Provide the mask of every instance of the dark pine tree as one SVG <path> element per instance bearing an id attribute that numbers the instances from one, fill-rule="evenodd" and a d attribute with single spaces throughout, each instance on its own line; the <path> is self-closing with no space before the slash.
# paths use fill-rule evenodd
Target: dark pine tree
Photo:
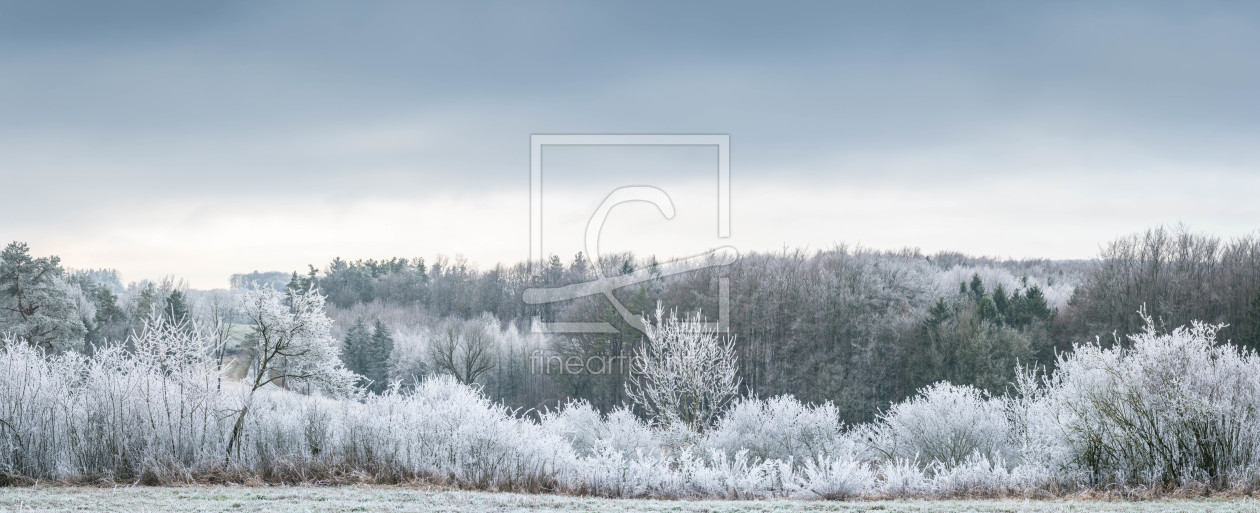
<path id="1" fill-rule="evenodd" d="M 170 321 L 176 324 L 180 324 L 186 322 L 189 318 L 189 308 L 184 294 L 178 290 L 173 290 L 166 299 L 166 305 L 164 313 Z"/>
<path id="2" fill-rule="evenodd" d="M 999 316 L 999 321 L 1005 321 L 1008 314 L 1010 304 L 1008 296 L 1002 283 L 995 286 L 992 295 L 992 299 Z"/>
<path id="3" fill-rule="evenodd" d="M 391 331 L 385 323 L 378 319 L 374 323 L 365 375 L 372 381 L 368 389 L 376 393 L 381 393 L 388 387 L 389 375 L 389 358 L 394 346 L 394 342 Z"/>
<path id="4" fill-rule="evenodd" d="M 349 370 L 367 378 L 369 373 L 370 352 L 373 341 L 367 325 L 364 320 L 360 319 L 348 329 L 344 344 L 342 354 L 343 365 Z"/>

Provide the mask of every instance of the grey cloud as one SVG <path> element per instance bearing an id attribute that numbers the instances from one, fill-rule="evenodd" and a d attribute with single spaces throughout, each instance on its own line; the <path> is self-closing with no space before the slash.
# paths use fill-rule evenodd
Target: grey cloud
<path id="1" fill-rule="evenodd" d="M 144 199 L 303 196 L 334 202 L 381 196 L 450 196 L 488 190 L 525 191 L 530 132 L 730 132 L 735 174 L 807 189 L 825 181 L 883 187 L 1016 177 L 1038 173 L 1146 175 L 1154 168 L 1173 184 L 1197 170 L 1255 174 L 1260 130 L 1260 67 L 1260 8 L 1243 3 L 1081 2 L 1026 4 L 991 2 L 601 2 L 204 2 L 0 2 L 0 177 L 4 188 L 26 191 L 0 204 L 0 214 L 12 219 L 54 206 L 69 220 L 76 209 L 98 211 Z M 40 186 L 56 175 L 56 190 Z"/>

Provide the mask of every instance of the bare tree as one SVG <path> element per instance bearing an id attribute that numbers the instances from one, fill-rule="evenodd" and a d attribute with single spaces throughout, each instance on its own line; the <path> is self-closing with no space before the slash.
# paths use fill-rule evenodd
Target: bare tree
<path id="1" fill-rule="evenodd" d="M 431 359 L 435 368 L 452 375 L 462 384 L 469 385 L 476 382 L 477 378 L 494 368 L 493 351 L 494 340 L 498 334 L 497 323 L 491 318 L 484 317 L 478 320 L 464 321 L 456 319 L 447 319 L 437 329 L 432 343 L 429 348 Z"/>

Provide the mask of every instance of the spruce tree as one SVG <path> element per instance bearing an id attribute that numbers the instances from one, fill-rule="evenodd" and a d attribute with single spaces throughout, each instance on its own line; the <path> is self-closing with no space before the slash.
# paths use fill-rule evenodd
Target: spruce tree
<path id="1" fill-rule="evenodd" d="M 1056 313 L 1050 308 L 1046 299 L 1040 287 L 1036 285 L 1032 285 L 1028 289 L 1025 294 L 1029 314 L 1036 319 L 1047 321 L 1052 320 Z"/>
<path id="2" fill-rule="evenodd" d="M 992 295 L 993 301 L 999 315 L 1001 316 L 1000 319 L 1005 320 L 1008 314 L 1009 308 L 1009 299 L 1002 283 L 995 286 Z"/>
<path id="3" fill-rule="evenodd" d="M 177 325 L 186 321 L 189 319 L 189 309 L 184 294 L 178 290 L 174 290 L 167 298 L 164 312 L 168 318 L 170 320 Z"/>
<path id="4" fill-rule="evenodd" d="M 389 375 L 389 359 L 394 347 L 394 343 L 390 330 L 383 321 L 377 319 L 374 325 L 365 373 L 372 382 L 368 388 L 372 391 L 378 393 L 382 392 L 388 387 Z"/>
<path id="5" fill-rule="evenodd" d="M 634 273 L 636 269 L 634 264 L 632 258 L 628 258 L 622 262 L 619 272 L 620 275 L 626 275 Z"/>
<path id="6" fill-rule="evenodd" d="M 87 342 L 99 346 L 111 341 L 118 341 L 124 338 L 127 320 L 126 313 L 119 304 L 118 297 L 108 286 L 100 285 L 96 287 L 93 299 L 96 309 L 93 330 L 87 334 Z"/>
<path id="7" fill-rule="evenodd" d="M 165 300 L 161 295 L 153 282 L 145 282 L 145 285 L 138 296 L 136 304 L 136 311 L 133 317 L 136 322 L 141 324 L 150 317 L 150 315 L 162 313 L 165 309 Z M 140 326 L 134 326 L 138 330 Z"/>
<path id="8" fill-rule="evenodd" d="M 349 370 L 361 376 L 368 377 L 369 358 L 372 342 L 372 336 L 368 329 L 367 325 L 363 319 L 359 319 L 349 329 L 346 336 L 341 356 L 345 367 Z"/>

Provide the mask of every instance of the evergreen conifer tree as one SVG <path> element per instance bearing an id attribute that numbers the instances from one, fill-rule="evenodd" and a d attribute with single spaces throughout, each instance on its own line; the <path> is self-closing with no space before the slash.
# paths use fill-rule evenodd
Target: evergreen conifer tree
<path id="1" fill-rule="evenodd" d="M 389 359 L 394 347 L 394 342 L 389 327 L 378 318 L 374 324 L 370 347 L 367 353 L 368 360 L 363 374 L 373 381 L 368 388 L 372 391 L 378 393 L 382 392 L 388 387 L 389 375 Z"/>

